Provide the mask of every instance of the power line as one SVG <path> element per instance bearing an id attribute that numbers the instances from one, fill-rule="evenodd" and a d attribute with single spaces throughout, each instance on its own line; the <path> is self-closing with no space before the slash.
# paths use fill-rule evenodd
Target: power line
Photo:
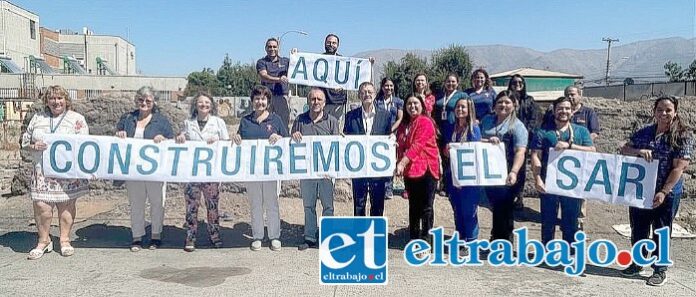
<path id="1" fill-rule="evenodd" d="M 606 66 L 605 77 L 605 81 L 606 85 L 609 85 L 609 81 L 610 61 L 610 55 L 611 43 L 613 42 L 617 42 L 620 40 L 618 39 L 613 39 L 609 37 L 605 37 L 607 38 L 602 38 L 602 41 L 607 42 L 608 42 L 607 55 Z"/>

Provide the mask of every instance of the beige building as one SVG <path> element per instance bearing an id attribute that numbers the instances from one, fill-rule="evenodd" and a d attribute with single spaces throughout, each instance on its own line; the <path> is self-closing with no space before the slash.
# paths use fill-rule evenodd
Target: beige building
<path id="1" fill-rule="evenodd" d="M 0 66 L 3 73 L 15 73 L 28 72 L 46 74 L 62 73 L 83 75 L 87 74 L 100 75 L 137 75 L 135 46 L 120 36 L 102 35 L 96 35 L 86 27 L 80 32 L 65 30 L 58 31 L 40 27 L 39 16 L 7 1 L 0 0 Z"/>
<path id="2" fill-rule="evenodd" d="M 90 74 L 97 75 L 136 75 L 135 46 L 121 37 L 105 35 L 94 35 L 88 28 L 83 28 L 83 32 L 77 33 L 67 30 L 53 31 L 41 27 L 41 53 L 47 64 L 54 68 L 59 69 L 64 73 Z M 65 57 L 74 58 L 80 66 L 84 69 L 85 73 L 80 73 L 79 70 L 70 69 L 71 64 Z"/>
<path id="3" fill-rule="evenodd" d="M 17 70 L 24 71 L 28 65 L 28 57 L 31 55 L 36 56 L 40 56 L 40 49 L 39 16 L 7 1 L 0 1 L 0 64 L 2 64 L 2 72 L 7 73 L 17 72 Z M 17 65 L 14 68 L 11 64 Z"/>

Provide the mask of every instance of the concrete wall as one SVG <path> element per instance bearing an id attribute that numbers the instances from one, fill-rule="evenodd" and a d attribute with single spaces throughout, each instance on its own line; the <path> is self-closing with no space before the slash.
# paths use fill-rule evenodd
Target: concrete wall
<path id="1" fill-rule="evenodd" d="M 39 19 L 38 15 L 25 10 L 6 1 L 0 1 L 0 51 L 14 60 L 15 63 L 22 68 L 26 67 L 25 57 L 29 55 L 40 56 L 39 48 L 40 32 Z M 33 21 L 34 34 L 33 39 L 31 33 L 31 21 Z"/>
<path id="2" fill-rule="evenodd" d="M 585 87 L 583 92 L 585 96 L 592 97 L 615 98 L 625 100 L 638 100 L 661 96 L 661 95 L 684 96 L 696 96 L 696 81 L 691 81 L 689 82 L 663 82 L 647 84 L 623 85 L 604 87 L 605 86 L 591 87 Z"/>
<path id="3" fill-rule="evenodd" d="M 689 96 L 696 96 L 696 81 L 686 82 L 686 95 Z"/>
<path id="4" fill-rule="evenodd" d="M 637 84 L 633 85 L 627 85 L 625 88 L 625 100 L 637 100 L 650 97 L 652 93 L 652 84 Z"/>
<path id="5" fill-rule="evenodd" d="M 686 85 L 683 81 L 678 83 L 657 83 L 653 84 L 653 91 L 652 91 L 655 96 L 666 95 L 680 96 L 684 96 L 686 89 Z"/>
<path id="6" fill-rule="evenodd" d="M 186 78 L 180 77 L 156 77 L 134 76 L 90 76 L 68 75 L 49 76 L 37 77 L 36 84 L 38 88 L 54 85 L 60 85 L 66 88 L 74 89 L 93 90 L 136 90 L 145 85 L 151 86 L 158 90 L 177 91 L 182 91 L 185 89 L 187 82 Z"/>
<path id="7" fill-rule="evenodd" d="M 624 100 L 624 85 L 619 86 L 599 87 L 587 87 L 583 88 L 583 96 L 588 97 L 601 97 L 610 99 L 614 98 Z"/>
<path id="8" fill-rule="evenodd" d="M 144 86 L 151 86 L 162 93 L 159 94 L 163 99 L 170 100 L 176 99 L 182 95 L 187 83 L 186 78 L 180 77 L 162 77 L 128 76 L 64 75 L 37 75 L 35 78 L 35 88 L 39 90 L 52 85 L 60 85 L 70 92 L 71 97 L 78 99 L 95 98 L 102 97 L 105 93 L 116 92 L 133 92 Z M 10 74 L 0 74 L 0 99 L 7 99 L 24 98 L 26 97 L 22 91 L 22 75 Z"/>

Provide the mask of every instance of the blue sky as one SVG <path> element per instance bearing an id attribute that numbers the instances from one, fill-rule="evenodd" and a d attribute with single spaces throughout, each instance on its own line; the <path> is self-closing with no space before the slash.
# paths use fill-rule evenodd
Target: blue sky
<path id="1" fill-rule="evenodd" d="M 282 53 L 286 53 L 293 47 L 310 52 L 323 52 L 323 37 L 328 33 L 337 33 L 341 39 L 339 52 L 348 55 L 368 50 L 387 48 L 410 49 L 436 49 L 450 44 L 473 45 L 501 44 L 526 47 L 542 51 L 550 51 L 563 48 L 584 49 L 606 48 L 606 43 L 600 40 L 607 36 L 620 39 L 619 45 L 641 40 L 670 37 L 694 38 L 696 30 L 696 5 L 694 0 L 646 1 L 642 0 L 540 1 L 505 0 L 493 1 L 455 1 L 451 0 L 399 1 L 325 1 L 309 0 L 287 1 L 239 1 L 121 0 L 115 1 L 9 0 L 13 3 L 40 15 L 40 26 L 55 29 L 69 29 L 80 32 L 85 25 L 97 34 L 126 36 L 136 46 L 137 66 L 145 75 L 185 76 L 204 67 L 218 68 L 227 52 L 233 60 L 250 64 L 265 54 L 263 47 L 266 39 L 289 30 L 302 30 L 308 32 L 308 36 L 289 33 L 283 39 Z"/>

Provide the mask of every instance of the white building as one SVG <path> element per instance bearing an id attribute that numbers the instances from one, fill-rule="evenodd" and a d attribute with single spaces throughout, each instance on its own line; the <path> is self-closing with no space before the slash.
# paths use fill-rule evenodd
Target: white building
<path id="1" fill-rule="evenodd" d="M 40 56 L 40 49 L 39 16 L 7 1 L 0 1 L 0 61 L 3 65 L 3 72 L 14 72 L 11 66 L 6 65 L 11 63 L 7 58 L 11 59 L 19 68 L 23 70 L 27 68 L 29 55 Z"/>
<path id="2" fill-rule="evenodd" d="M 77 59 L 87 73 L 95 75 L 136 75 L 135 46 L 121 37 L 105 35 L 95 35 L 85 27 L 80 34 L 71 32 L 67 30 L 62 30 L 54 34 L 44 34 L 43 38 L 44 46 L 42 53 L 44 56 L 71 57 Z M 50 65 L 55 68 L 64 69 L 65 64 L 62 60 L 60 65 Z M 58 45 L 55 47 L 45 46 L 53 41 Z M 50 48 L 57 49 L 58 53 L 49 51 Z M 47 29 L 43 29 L 42 33 L 47 31 Z M 53 39 L 57 36 L 57 40 Z"/>

